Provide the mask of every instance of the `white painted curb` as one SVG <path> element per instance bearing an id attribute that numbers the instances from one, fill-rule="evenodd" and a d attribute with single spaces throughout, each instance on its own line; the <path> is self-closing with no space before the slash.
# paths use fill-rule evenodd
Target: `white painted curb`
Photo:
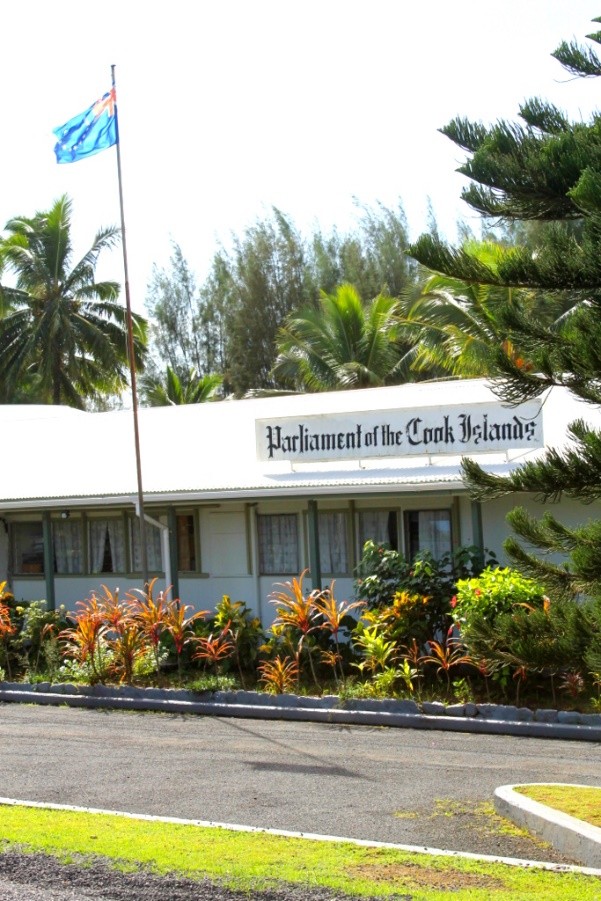
<path id="1" fill-rule="evenodd" d="M 496 856 L 454 851 L 386 842 L 371 841 L 338 836 L 298 832 L 208 821 L 194 820 L 172 817 L 129 813 L 120 811 L 6 798 L 0 797 L 0 806 L 15 806 L 62 811 L 68 811 L 115 816 L 136 820 L 167 823 L 208 828 L 216 828 L 233 831 L 262 834 L 326 842 L 346 843 L 362 847 L 385 848 L 409 853 L 465 859 L 559 872 L 571 872 L 597 876 L 601 876 L 601 868 L 595 868 Z"/>
<path id="2" fill-rule="evenodd" d="M 494 795 L 494 805 L 498 813 L 525 828 L 549 842 L 559 851 L 569 857 L 579 861 L 587 867 L 601 867 L 601 828 L 590 825 L 576 818 L 555 810 L 516 791 L 516 785 L 506 785 L 496 789 Z M 574 788 L 590 788 L 591 786 L 573 785 Z M 540 784 L 554 785 L 559 783 L 535 783 Z"/>

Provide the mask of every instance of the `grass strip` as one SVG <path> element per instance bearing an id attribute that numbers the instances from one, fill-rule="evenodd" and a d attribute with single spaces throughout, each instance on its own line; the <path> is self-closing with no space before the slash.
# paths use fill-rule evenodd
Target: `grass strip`
<path id="1" fill-rule="evenodd" d="M 570 785 L 533 785 L 516 786 L 515 791 L 561 812 L 574 817 L 594 826 L 601 827 L 601 788 Z"/>
<path id="2" fill-rule="evenodd" d="M 390 849 L 366 848 L 342 842 L 322 842 L 213 828 L 130 819 L 112 815 L 49 810 L 8 805 L 0 807 L 0 834 L 4 849 L 13 848 L 54 854 L 66 862 L 92 856 L 101 856 L 121 869 L 130 870 L 145 867 L 158 874 L 174 873 L 194 878 L 204 878 L 249 892 L 289 883 L 324 887 L 351 895 L 385 897 L 404 896 L 419 901 L 504 901 L 597 901 L 601 894 L 601 878 L 590 875 L 523 868 L 508 865 L 407 853 Z"/>

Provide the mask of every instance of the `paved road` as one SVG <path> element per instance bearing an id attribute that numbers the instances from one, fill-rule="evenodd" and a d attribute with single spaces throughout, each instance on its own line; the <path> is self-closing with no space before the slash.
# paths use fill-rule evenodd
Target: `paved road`
<path id="1" fill-rule="evenodd" d="M 487 823 L 475 812 L 481 803 L 490 802 L 495 787 L 512 782 L 567 781 L 601 786 L 601 744 L 409 730 L 102 711 L 0 704 L 0 796 L 337 835 L 496 854 L 550 858 L 532 845 L 489 832 Z"/>

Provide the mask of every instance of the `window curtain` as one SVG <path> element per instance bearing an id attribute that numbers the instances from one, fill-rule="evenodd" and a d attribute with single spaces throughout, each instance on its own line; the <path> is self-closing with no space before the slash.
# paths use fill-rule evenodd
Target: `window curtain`
<path id="1" fill-rule="evenodd" d="M 112 564 L 112 572 L 125 572 L 127 568 L 125 558 L 125 537 L 123 521 L 121 519 L 107 520 L 107 527 L 111 552 Z"/>
<path id="2" fill-rule="evenodd" d="M 319 544 L 321 571 L 330 574 L 348 572 L 347 535 L 346 520 L 346 514 L 342 512 L 318 513 Z"/>
<path id="3" fill-rule="evenodd" d="M 259 569 L 261 574 L 297 574 L 299 570 L 298 539 L 298 517 L 294 514 L 282 514 L 280 515 L 258 515 L 257 520 L 259 551 Z"/>
<path id="4" fill-rule="evenodd" d="M 107 520 L 93 520 L 89 521 L 90 559 L 90 567 L 92 572 L 97 573 L 102 572 L 103 566 L 106 537 L 107 527 Z"/>
<path id="5" fill-rule="evenodd" d="M 369 540 L 377 544 L 390 544 L 389 525 L 390 512 L 387 510 L 376 510 L 372 511 L 359 511 L 359 540 L 361 554 L 365 543 Z"/>
<path id="6" fill-rule="evenodd" d="M 81 533 L 81 520 L 61 519 L 53 522 L 53 538 L 55 565 L 57 574 L 77 574 L 83 571 L 83 552 Z"/>
<path id="7" fill-rule="evenodd" d="M 445 511 L 420 511 L 418 515 L 419 551 L 430 551 L 433 557 L 438 560 L 446 553 L 451 552 L 451 531 L 450 514 Z"/>
<path id="8" fill-rule="evenodd" d="M 162 560 L 161 533 L 159 528 L 147 522 L 146 521 L 145 526 L 148 570 L 152 572 L 163 572 Z M 132 542 L 133 570 L 140 573 L 142 569 L 141 556 L 140 526 L 138 519 L 133 519 L 131 528 Z"/>
<path id="9" fill-rule="evenodd" d="M 125 535 L 122 519 L 92 519 L 89 524 L 90 548 L 90 557 L 91 571 L 97 573 L 102 572 L 104 567 L 105 549 L 108 534 L 111 562 L 110 572 L 126 572 L 125 549 Z"/>

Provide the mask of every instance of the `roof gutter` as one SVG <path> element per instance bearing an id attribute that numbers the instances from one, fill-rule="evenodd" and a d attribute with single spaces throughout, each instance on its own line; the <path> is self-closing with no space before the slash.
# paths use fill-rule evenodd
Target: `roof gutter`
<path id="1" fill-rule="evenodd" d="M 38 510 L 50 509 L 55 510 L 65 508 L 88 508 L 95 503 L 104 506 L 114 506 L 135 505 L 135 495 L 117 495 L 104 497 L 67 497 L 61 496 L 46 498 L 27 498 L 7 500 L 0 500 L 0 509 L 5 512 L 27 512 L 28 509 Z"/>
<path id="2" fill-rule="evenodd" d="M 441 482 L 415 482 L 399 483 L 391 482 L 371 484 L 345 484 L 284 486 L 273 488 L 258 486 L 246 489 L 188 490 L 164 492 L 145 492 L 145 502 L 153 504 L 198 503 L 205 505 L 228 500 L 258 500 L 272 498 L 319 496 L 347 496 L 352 495 L 436 493 L 443 494 L 468 493 L 463 482 L 458 479 Z M 137 498 L 134 494 L 80 497 L 28 498 L 5 501 L 0 500 L 0 512 L 24 512 L 28 509 L 35 510 L 69 508 L 89 508 L 93 506 L 114 506 L 133 505 L 138 513 Z"/>

